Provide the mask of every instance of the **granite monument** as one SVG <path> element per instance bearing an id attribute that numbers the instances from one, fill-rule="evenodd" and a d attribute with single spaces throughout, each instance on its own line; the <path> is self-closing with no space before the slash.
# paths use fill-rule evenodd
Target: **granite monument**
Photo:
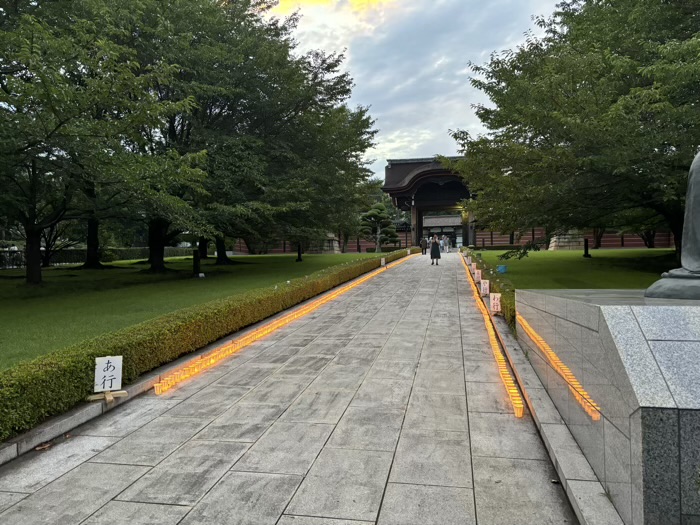
<path id="1" fill-rule="evenodd" d="M 686 201 L 681 253 L 681 268 L 675 269 L 663 274 L 661 279 L 648 288 L 645 293 L 646 297 L 673 299 L 700 299 L 700 152 L 695 158 L 690 168 Z"/>

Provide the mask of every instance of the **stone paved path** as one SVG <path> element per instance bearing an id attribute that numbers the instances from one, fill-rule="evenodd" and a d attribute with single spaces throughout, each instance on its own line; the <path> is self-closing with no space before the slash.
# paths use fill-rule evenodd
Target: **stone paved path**
<path id="1" fill-rule="evenodd" d="M 576 522 L 552 467 L 531 418 L 515 419 L 498 375 L 486 334 L 457 254 L 446 254 L 438 268 L 430 265 L 426 257 L 418 257 L 384 273 L 242 352 L 237 356 L 162 397 L 147 394 L 77 429 L 70 438 L 46 451 L 28 454 L 0 469 L 0 525 L 76 524 L 185 525 L 469 525 L 563 524 Z"/>

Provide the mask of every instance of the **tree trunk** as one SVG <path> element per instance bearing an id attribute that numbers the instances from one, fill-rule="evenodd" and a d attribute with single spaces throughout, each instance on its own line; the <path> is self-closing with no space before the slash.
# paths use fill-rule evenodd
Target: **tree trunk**
<path id="1" fill-rule="evenodd" d="M 342 238 L 343 242 L 341 253 L 347 253 L 349 240 L 349 234 L 345 233 Z"/>
<path id="2" fill-rule="evenodd" d="M 52 254 L 50 250 L 45 248 L 41 253 L 41 258 L 42 262 L 41 263 L 42 268 L 49 268 L 51 260 Z"/>
<path id="3" fill-rule="evenodd" d="M 149 220 L 148 229 L 149 261 L 150 266 L 149 271 L 155 273 L 163 273 L 167 270 L 165 266 L 164 257 L 164 252 L 167 235 L 167 231 L 170 225 L 169 221 L 159 218 Z"/>
<path id="4" fill-rule="evenodd" d="M 26 249 L 25 253 L 26 263 L 26 271 L 25 275 L 27 284 L 40 284 L 42 281 L 42 264 L 41 241 L 41 231 L 33 228 L 25 228 L 26 236 Z"/>
<path id="5" fill-rule="evenodd" d="M 358 235 L 357 240 L 357 252 L 360 253 L 361 253 L 361 249 L 360 238 Z"/>
<path id="6" fill-rule="evenodd" d="M 605 233 L 605 228 L 594 228 L 593 231 L 594 242 L 593 249 L 600 249 L 602 245 L 602 240 Z"/>
<path id="7" fill-rule="evenodd" d="M 680 267 L 681 263 L 682 236 L 683 233 L 683 219 L 679 220 L 669 220 L 669 225 L 674 237 L 674 243 L 676 259 Z"/>
<path id="8" fill-rule="evenodd" d="M 234 264 L 232 260 L 227 257 L 226 251 L 225 238 L 216 236 L 215 240 L 216 248 L 216 257 L 217 255 L 216 265 L 230 265 Z"/>
<path id="9" fill-rule="evenodd" d="M 295 262 L 303 262 L 302 257 L 302 247 L 301 242 L 298 242 L 297 245 L 297 260 L 296 258 Z"/>
<path id="10" fill-rule="evenodd" d="M 655 240 L 656 230 L 646 230 L 637 234 L 643 241 L 646 247 L 651 249 L 655 247 Z"/>
<path id="11" fill-rule="evenodd" d="M 100 261 L 99 230 L 99 219 L 93 215 L 87 222 L 87 235 L 86 244 L 87 250 L 85 262 L 82 266 L 83 269 L 99 269 L 104 268 Z"/>
<path id="12" fill-rule="evenodd" d="M 200 259 L 207 259 L 208 257 L 208 248 L 209 240 L 204 237 L 200 237 L 198 241 L 198 247 L 199 255 Z"/>

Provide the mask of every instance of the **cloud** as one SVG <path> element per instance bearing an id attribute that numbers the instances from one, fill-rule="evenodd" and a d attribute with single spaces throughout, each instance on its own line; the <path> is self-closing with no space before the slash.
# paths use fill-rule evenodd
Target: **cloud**
<path id="1" fill-rule="evenodd" d="M 330 51 L 346 51 L 348 69 L 356 82 L 351 103 L 369 106 L 378 126 L 377 146 L 367 155 L 376 161 L 371 166 L 377 176 L 382 176 L 386 158 L 432 157 L 436 154 L 452 155 L 456 153 L 456 146 L 447 130 L 459 128 L 479 132 L 482 128 L 472 109 L 472 104 L 488 102 L 482 94 L 470 87 L 468 62 L 484 63 L 492 52 L 512 48 L 524 41 L 524 33 L 534 28 L 531 15 L 550 15 L 553 11 L 557 0 L 493 0 L 486 2 L 475 0 L 283 0 L 279 9 L 300 9 L 302 17 L 298 32 L 301 49 L 320 48 Z"/>

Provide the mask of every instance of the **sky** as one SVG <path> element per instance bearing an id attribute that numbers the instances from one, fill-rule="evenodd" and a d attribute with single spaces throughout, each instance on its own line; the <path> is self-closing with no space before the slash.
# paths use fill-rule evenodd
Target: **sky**
<path id="1" fill-rule="evenodd" d="M 456 154 L 456 144 L 448 133 L 452 129 L 465 129 L 476 133 L 484 131 L 471 106 L 476 103 L 487 103 L 487 99 L 469 84 L 469 62 L 484 64 L 492 52 L 514 48 L 524 40 L 524 32 L 535 29 L 532 15 L 551 15 L 558 0 L 282 0 L 273 12 L 277 16 L 284 16 L 298 10 L 302 17 L 296 33 L 300 51 L 319 49 L 346 53 L 346 68 L 355 81 L 350 106 L 369 106 L 379 132 L 376 138 L 377 146 L 367 153 L 375 175 L 383 178 L 386 159 L 430 157 Z"/>

